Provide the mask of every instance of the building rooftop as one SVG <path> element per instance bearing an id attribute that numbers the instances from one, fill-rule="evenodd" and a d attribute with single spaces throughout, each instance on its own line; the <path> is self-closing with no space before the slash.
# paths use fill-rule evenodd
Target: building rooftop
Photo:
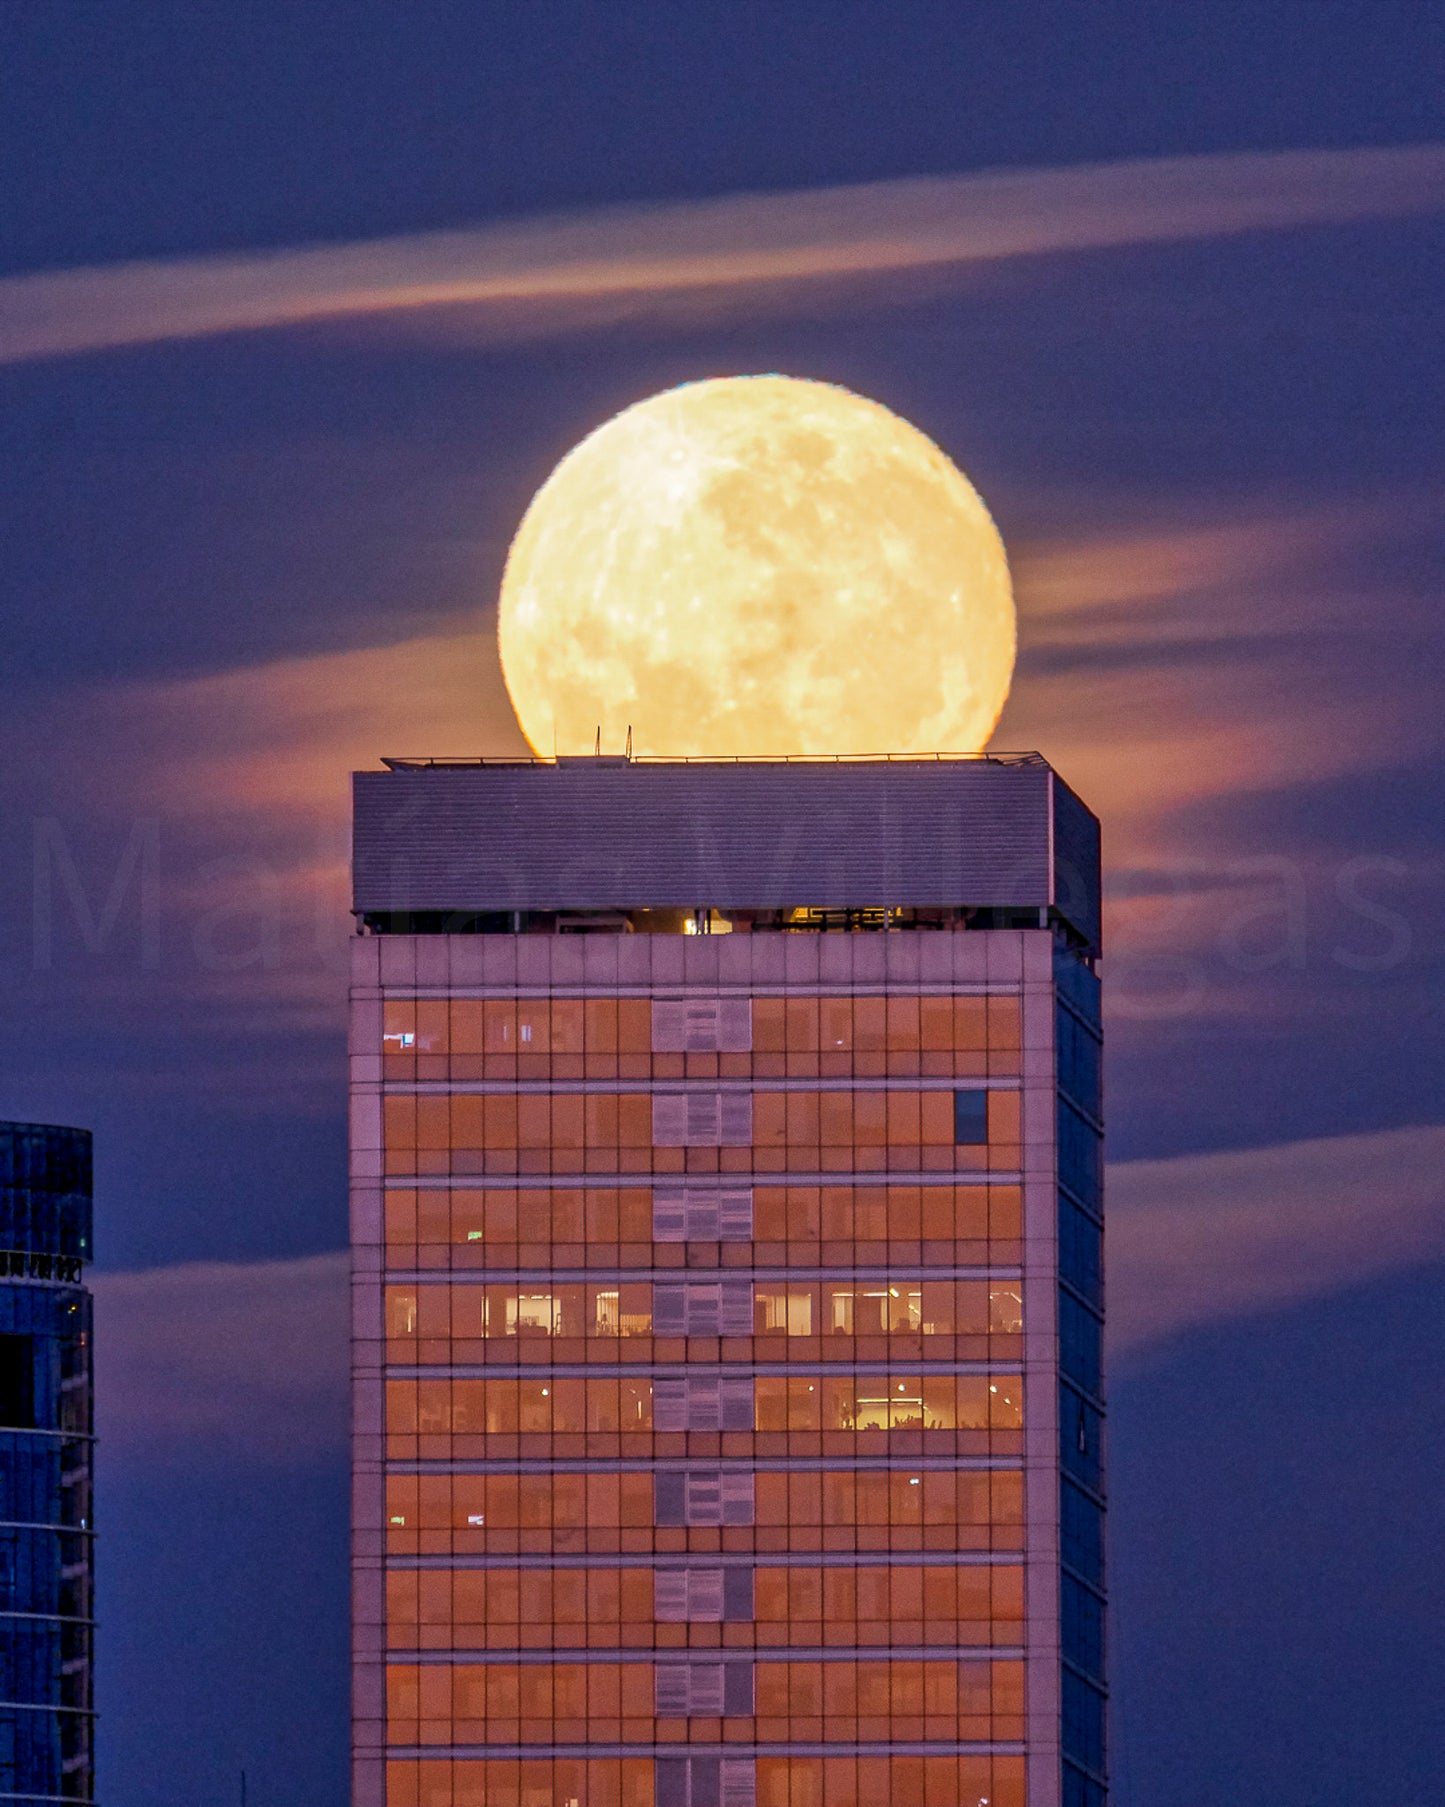
<path id="1" fill-rule="evenodd" d="M 1092 954 L 1100 946 L 1098 821 L 1037 752 L 969 756 L 676 760 L 601 755 L 559 759 L 388 758 L 382 770 L 354 774 L 354 910 L 370 929 L 460 931 L 634 927 L 649 913 L 685 912 L 704 930 L 713 919 L 758 928 L 949 926 L 1050 923 Z"/>

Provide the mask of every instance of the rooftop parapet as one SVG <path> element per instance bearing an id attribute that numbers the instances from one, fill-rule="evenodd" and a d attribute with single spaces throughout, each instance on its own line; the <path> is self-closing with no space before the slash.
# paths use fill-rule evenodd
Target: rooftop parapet
<path id="1" fill-rule="evenodd" d="M 382 932 L 515 932 L 655 928 L 702 933 L 717 929 L 942 928 L 1048 925 L 1091 957 L 1100 947 L 1100 850 L 1098 821 L 1040 755 L 1027 753 L 928 757 L 666 760 L 605 756 L 544 760 L 391 759 L 354 777 L 354 909 L 363 927 Z"/>

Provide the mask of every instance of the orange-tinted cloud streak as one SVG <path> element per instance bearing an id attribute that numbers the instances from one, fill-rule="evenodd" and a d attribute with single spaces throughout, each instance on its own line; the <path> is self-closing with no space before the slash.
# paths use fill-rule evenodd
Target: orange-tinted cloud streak
<path id="1" fill-rule="evenodd" d="M 298 1260 L 256 1263 L 200 1263 L 95 1277 L 97 1344 L 104 1352 L 104 1414 L 100 1429 L 108 1458 L 129 1465 L 202 1445 L 208 1455 L 267 1462 L 335 1457 L 348 1434 L 348 1256 L 327 1254 Z"/>
<path id="2" fill-rule="evenodd" d="M 1438 210 L 1445 194 L 1445 145 L 1400 148 L 1256 153 L 922 178 L 768 195 L 753 194 L 303 250 L 40 273 L 0 281 L 0 362 L 17 362 L 166 340 L 465 304 L 473 310 L 472 331 L 505 342 L 614 317 L 620 303 L 654 324 L 705 294 L 737 307 L 764 291 L 966 267 L 1003 258 L 1188 239 Z"/>
<path id="3" fill-rule="evenodd" d="M 1278 1310 L 1445 1258 L 1445 1126 L 1425 1126 L 1115 1166 L 1109 1174 L 1110 1337 L 1115 1351 L 1133 1351 L 1201 1326 Z"/>

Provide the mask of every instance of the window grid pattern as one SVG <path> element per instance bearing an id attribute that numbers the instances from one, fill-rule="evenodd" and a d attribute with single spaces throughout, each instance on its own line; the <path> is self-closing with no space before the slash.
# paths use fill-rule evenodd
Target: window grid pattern
<path id="1" fill-rule="evenodd" d="M 388 1182 L 384 1202 L 387 1265 L 394 1269 L 505 1268 L 554 1269 L 630 1266 L 866 1266 L 890 1260 L 1017 1268 L 1022 1258 L 1022 1201 L 1018 1183 L 988 1179 L 860 1182 L 842 1175 L 826 1184 L 752 1184 L 752 1226 L 749 1235 L 709 1231 L 697 1217 L 683 1239 L 675 1234 L 676 1177 L 625 1185 L 598 1179 L 582 1185 L 436 1182 L 423 1187 L 402 1178 Z M 702 1178 L 687 1187 L 694 1198 L 715 1186 L 721 1218 L 729 1189 L 721 1180 Z M 655 1229 L 661 1199 L 664 1226 Z"/>
<path id="2" fill-rule="evenodd" d="M 388 1717 L 392 1741 L 401 1745 L 526 1744 L 716 1742 L 727 1733 L 746 1742 L 1019 1742 L 1024 1736 L 1023 1663 L 1015 1658 L 829 1654 L 806 1662 L 786 1656 L 689 1655 L 672 1658 L 406 1663 L 388 1665 Z"/>
<path id="3" fill-rule="evenodd" d="M 518 1650 L 544 1626 L 554 1648 L 611 1650 L 884 1646 L 1017 1647 L 1023 1643 L 1024 1579 L 1018 1561 L 917 1561 L 781 1562 L 775 1557 L 716 1557 L 651 1564 L 613 1562 L 577 1567 L 393 1567 L 387 1577 L 387 1641 L 395 1651 Z"/>
<path id="4" fill-rule="evenodd" d="M 93 1794 L 93 1546 L 92 1301 L 79 1279 L 91 1245 L 91 1140 L 88 1131 L 4 1122 L 0 1127 L 0 1798 L 87 1801 Z"/>
<path id="5" fill-rule="evenodd" d="M 1017 1171 L 1020 1161 L 1017 1088 L 1001 1085 L 958 1088 L 944 1081 L 928 1087 L 878 1084 L 859 1088 L 842 1082 L 829 1086 L 757 1085 L 750 1091 L 557 1088 L 397 1091 L 385 1099 L 388 1173 L 396 1175 L 450 1174 L 537 1175 L 818 1172 Z M 1090 1203 L 1098 1190 L 1096 1177 L 1075 1180 L 1075 1190 Z"/>
<path id="6" fill-rule="evenodd" d="M 722 1337 L 754 1344 L 730 1355 L 800 1360 L 927 1352 L 930 1359 L 1008 1359 L 1021 1354 L 1022 1296 L 1019 1278 L 893 1271 L 816 1280 L 800 1274 L 758 1272 L 755 1278 L 649 1279 L 633 1270 L 584 1281 L 561 1269 L 545 1279 L 442 1284 L 426 1278 L 389 1283 L 384 1299 L 389 1362 L 477 1361 L 511 1365 L 528 1360 L 600 1359 L 583 1343 L 611 1342 L 610 1360 L 650 1360 L 652 1339 Z"/>
<path id="7" fill-rule="evenodd" d="M 524 1377 L 505 1374 L 390 1379 L 386 1388 L 387 1455 L 396 1461 L 565 1456 L 631 1457 L 865 1454 L 908 1452 L 999 1457 L 1022 1454 L 1022 1376 L 999 1369 L 973 1373 L 861 1368 L 840 1372 L 791 1366 L 784 1372 L 757 1375 L 721 1369 L 687 1375 L 578 1373 L 551 1369 L 529 1370 Z"/>
<path id="8" fill-rule="evenodd" d="M 549 1757 L 395 1760 L 387 1765 L 387 1807 L 685 1807 L 752 1807 L 748 1801 L 722 1797 L 706 1790 L 709 1778 L 696 1777 L 699 1758 L 587 1757 Z M 1024 1759 L 1013 1755 L 823 1755 L 818 1754 L 759 1755 L 753 1766 L 754 1807 L 881 1807 L 885 1803 L 925 1807 L 1025 1807 Z M 674 1793 L 676 1771 L 685 1765 L 693 1771 L 691 1793 Z M 1093 1796 L 1070 1797 L 1070 1807 L 1096 1807 Z M 747 1761 L 719 1757 L 718 1765 Z"/>
<path id="9" fill-rule="evenodd" d="M 1059 1181 L 1059 1396 L 1061 1527 L 1061 1733 L 1064 1807 L 1103 1807 L 1107 1736 L 1103 1506 L 1104 1477 L 1102 1221 L 1103 1207 L 1103 1069 L 1097 981 L 1081 963 L 1056 952 L 1055 1060 Z"/>
<path id="10" fill-rule="evenodd" d="M 387 1551 L 398 1556 L 425 1555 L 668 1553 L 727 1551 L 825 1552 L 866 1551 L 1020 1551 L 1024 1541 L 1023 1492 L 1018 1468 L 966 1468 L 949 1460 L 938 1466 L 918 1462 L 854 1468 L 804 1464 L 753 1468 L 755 1512 L 751 1522 L 720 1530 L 692 1525 L 657 1525 L 652 1471 L 555 1464 L 540 1472 L 510 1471 L 415 1473 L 396 1465 L 386 1477 Z"/>
<path id="11" fill-rule="evenodd" d="M 1003 994 L 679 999 L 624 997 L 405 998 L 387 1001 L 383 1039 L 386 1296 L 388 1738 L 394 1751 L 387 1807 L 500 1800 L 728 1804 L 717 1760 L 562 1759 L 563 1747 L 740 1741 L 759 1752 L 731 1776 L 732 1801 L 845 1803 L 882 1782 L 885 1800 L 1023 1804 L 1022 1759 L 947 1749 L 1023 1741 L 1022 1235 L 1019 995 Z M 421 1751 L 531 1744 L 553 1754 L 436 1763 Z M 807 1745 L 937 1745 L 935 1755 L 808 1755 Z"/>

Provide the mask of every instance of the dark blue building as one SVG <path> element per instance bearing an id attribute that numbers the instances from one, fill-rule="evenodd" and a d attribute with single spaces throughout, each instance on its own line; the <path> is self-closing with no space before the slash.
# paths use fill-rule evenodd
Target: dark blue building
<path id="1" fill-rule="evenodd" d="M 70 1128 L 0 1122 L 0 1802 L 92 1801 L 94 1780 L 92 1675 L 93 1589 L 91 1300 L 82 1271 L 91 1254 L 92 1164 L 90 1133 Z"/>

